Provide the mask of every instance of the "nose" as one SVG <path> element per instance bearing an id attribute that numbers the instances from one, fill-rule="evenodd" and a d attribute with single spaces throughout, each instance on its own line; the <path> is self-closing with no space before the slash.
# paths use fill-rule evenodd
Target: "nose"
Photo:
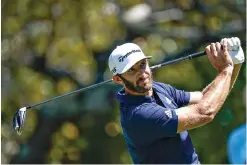
<path id="1" fill-rule="evenodd" d="M 146 66 L 141 66 L 140 70 L 141 72 L 142 73 L 146 71 Z"/>
<path id="2" fill-rule="evenodd" d="M 146 66 L 141 66 L 143 67 L 140 67 L 139 71 L 137 73 L 138 77 L 143 77 L 146 76 L 144 75 L 148 73 L 146 73 L 147 69 Z"/>

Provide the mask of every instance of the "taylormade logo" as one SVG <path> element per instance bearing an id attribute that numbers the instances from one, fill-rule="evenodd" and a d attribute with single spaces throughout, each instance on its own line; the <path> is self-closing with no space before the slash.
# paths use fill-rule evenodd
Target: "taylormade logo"
<path id="1" fill-rule="evenodd" d="M 118 58 L 119 62 L 123 62 L 125 58 L 126 58 L 131 54 L 137 52 L 141 52 L 141 50 L 132 50 L 132 51 L 127 53 L 126 55 L 122 56 L 121 56 Z"/>
<path id="2" fill-rule="evenodd" d="M 116 67 L 114 67 L 112 71 L 114 74 L 116 71 Z"/>

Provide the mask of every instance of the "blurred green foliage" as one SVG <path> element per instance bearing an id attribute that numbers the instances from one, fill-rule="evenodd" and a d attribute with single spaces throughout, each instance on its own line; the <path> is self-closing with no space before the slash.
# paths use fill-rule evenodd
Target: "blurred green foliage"
<path id="1" fill-rule="evenodd" d="M 27 112 L 27 119 L 23 134 L 18 137 L 12 129 L 12 117 L 17 109 L 31 103 L 36 103 L 55 96 L 111 78 L 107 64 L 108 56 L 116 45 L 127 42 L 135 42 L 141 46 L 146 55 L 151 55 L 150 65 L 156 64 L 185 55 L 203 50 L 208 43 L 218 41 L 222 38 L 235 36 L 240 38 L 243 44 L 243 49 L 246 50 L 245 39 L 245 4 L 245 0 L 200 0 L 196 1 L 188 0 L 175 0 L 171 1 L 157 0 L 118 0 L 114 1 L 106 0 L 37 0 L 2 0 L 2 42 L 1 46 L 2 58 L 2 101 L 2 120 L 1 131 L 2 153 L 1 157 L 2 163 L 98 163 L 132 163 L 123 139 L 119 116 L 118 104 L 115 98 L 115 94 L 121 87 L 113 83 L 88 91 L 61 99 L 33 109 Z M 229 132 L 246 121 L 245 106 L 246 73 L 244 64 L 235 85 L 221 111 L 213 122 L 203 127 L 189 131 L 201 163 L 228 163 L 226 152 L 226 142 Z M 163 67 L 154 73 L 154 80 L 171 84 L 180 89 L 191 91 L 201 90 L 215 78 L 216 72 L 205 57 Z M 142 3 L 148 4 L 140 11 L 133 14 L 127 13 Z M 147 18 L 143 18 L 146 13 Z"/>

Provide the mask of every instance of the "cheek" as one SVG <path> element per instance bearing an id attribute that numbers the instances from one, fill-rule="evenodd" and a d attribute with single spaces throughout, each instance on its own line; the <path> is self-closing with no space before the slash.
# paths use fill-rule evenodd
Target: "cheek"
<path id="1" fill-rule="evenodd" d="M 136 85 L 136 79 L 134 75 L 125 75 L 124 79 L 125 78 L 126 81 L 127 79 L 128 83 L 130 83 Z"/>
<path id="2" fill-rule="evenodd" d="M 146 71 L 146 75 L 147 73 L 150 79 L 152 78 L 152 73 L 150 69 Z"/>

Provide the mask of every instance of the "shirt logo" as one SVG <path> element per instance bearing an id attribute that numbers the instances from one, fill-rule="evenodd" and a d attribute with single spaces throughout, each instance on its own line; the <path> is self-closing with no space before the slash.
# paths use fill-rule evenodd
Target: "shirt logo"
<path id="1" fill-rule="evenodd" d="M 167 103 L 170 104 L 172 103 L 172 101 L 166 97 L 165 98 Z"/>
<path id="2" fill-rule="evenodd" d="M 121 56 L 118 58 L 119 62 L 123 62 L 125 58 L 126 58 L 131 54 L 137 52 L 141 52 L 141 50 L 133 50 L 129 52 L 123 56 Z"/>
<path id="3" fill-rule="evenodd" d="M 164 111 L 166 115 L 168 118 L 172 118 L 172 114 L 171 110 L 167 110 L 165 111 Z"/>

